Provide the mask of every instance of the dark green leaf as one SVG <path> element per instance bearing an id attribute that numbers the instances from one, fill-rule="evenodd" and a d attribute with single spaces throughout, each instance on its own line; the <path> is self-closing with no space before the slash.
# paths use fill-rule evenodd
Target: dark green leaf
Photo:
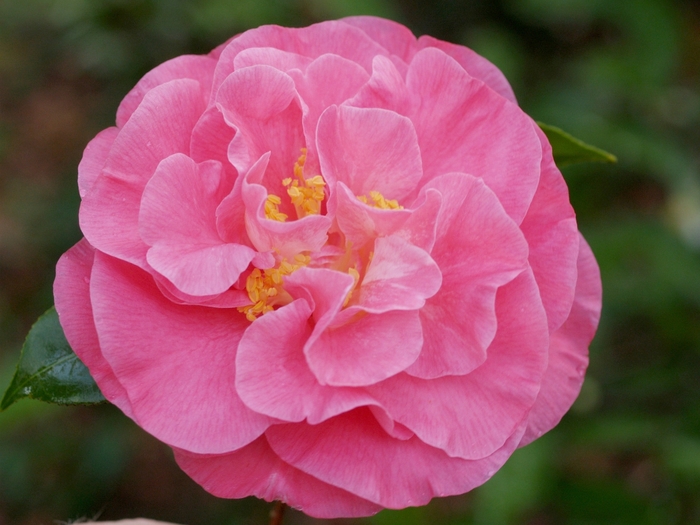
<path id="1" fill-rule="evenodd" d="M 556 163 L 559 167 L 571 164 L 587 162 L 602 162 L 613 163 L 617 162 L 617 158 L 613 155 L 599 148 L 589 145 L 567 133 L 559 128 L 538 121 L 537 123 L 547 137 L 552 147 L 554 159 Z"/>
<path id="2" fill-rule="evenodd" d="M 86 367 L 73 352 L 66 339 L 58 319 L 57 311 L 52 307 L 38 319 L 31 329 L 24 344 L 15 375 L 0 404 L 0 410 L 4 410 L 17 401 L 25 397 L 58 404 L 90 404 L 104 402 L 105 400 Z"/>

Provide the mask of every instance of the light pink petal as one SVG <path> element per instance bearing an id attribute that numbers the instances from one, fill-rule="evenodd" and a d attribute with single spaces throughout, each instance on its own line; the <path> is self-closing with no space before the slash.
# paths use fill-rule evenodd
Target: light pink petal
<path id="1" fill-rule="evenodd" d="M 549 352 L 549 363 L 543 379 L 541 389 L 529 416 L 527 429 L 520 446 L 529 443 L 554 427 L 574 402 L 579 393 L 588 363 L 588 348 L 597 328 L 601 310 L 602 292 L 599 268 L 589 246 L 584 239 L 580 236 L 580 249 L 578 257 L 578 274 L 575 299 L 568 318 L 561 327 L 552 334 Z"/>
<path id="2" fill-rule="evenodd" d="M 356 16 L 352 17 L 343 18 L 341 22 L 354 26 L 362 30 L 371 38 L 382 46 L 392 54 L 396 55 L 404 61 L 408 62 L 415 52 L 414 48 L 416 43 L 416 39 L 412 32 L 406 27 L 396 22 L 378 17 L 368 16 Z"/>
<path id="3" fill-rule="evenodd" d="M 60 322 L 70 346 L 83 363 L 88 367 L 91 375 L 107 400 L 119 407 L 124 413 L 133 418 L 132 408 L 125 389 L 119 382 L 109 364 L 102 355 L 93 317 L 93 312 L 90 300 L 90 278 L 95 251 L 84 238 L 64 254 L 57 263 L 54 285 L 54 299 Z"/>
<path id="4" fill-rule="evenodd" d="M 400 229 L 396 230 L 396 235 L 400 236 L 416 246 L 431 253 L 436 239 L 437 232 L 438 218 L 442 205 L 442 196 L 440 192 L 433 188 L 427 188 L 422 194 L 416 203 L 414 203 L 415 208 L 407 220 Z"/>
<path id="5" fill-rule="evenodd" d="M 333 205 L 329 205 L 329 210 L 333 211 L 339 227 L 348 241 L 352 243 L 354 249 L 358 249 L 380 236 L 390 235 L 401 228 L 412 214 L 411 210 L 406 209 L 398 210 L 388 210 L 375 208 L 361 202 L 343 182 L 339 182 L 336 186 Z"/>
<path id="6" fill-rule="evenodd" d="M 451 458 L 442 451 L 425 444 L 416 437 L 406 440 L 395 439 L 385 432 L 368 409 L 358 409 L 351 413 L 336 417 L 317 425 L 289 424 L 270 427 L 265 433 L 271 448 L 286 462 L 320 480 L 334 485 L 387 508 L 401 508 L 424 505 L 432 498 L 464 493 L 482 484 L 494 474 L 512 453 L 522 435 L 524 424 L 516 430 L 503 447 L 489 457 L 478 460 Z"/>
<path id="7" fill-rule="evenodd" d="M 192 132 L 190 144 L 190 157 L 197 162 L 202 162 L 208 160 L 214 160 L 219 161 L 226 170 L 234 178 L 237 174 L 235 169 L 230 163 L 228 157 L 228 148 L 235 134 L 235 130 L 228 125 L 225 121 L 222 114 L 217 107 L 210 107 L 200 117 Z"/>
<path id="8" fill-rule="evenodd" d="M 126 96 L 122 101 L 117 111 L 117 126 L 122 128 L 143 100 L 148 92 L 157 87 L 173 80 L 184 79 L 190 79 L 198 82 L 201 87 L 202 102 L 206 103 L 211 88 L 214 71 L 217 63 L 215 59 L 209 56 L 183 55 L 170 60 L 163 63 L 147 73 Z"/>
<path id="9" fill-rule="evenodd" d="M 84 151 L 83 156 L 78 166 L 78 184 L 80 197 L 84 197 L 100 174 L 104 165 L 113 143 L 119 133 L 119 129 L 115 127 L 110 127 L 100 132 L 89 142 Z"/>
<path id="10" fill-rule="evenodd" d="M 269 419 L 248 409 L 241 401 L 235 389 L 235 362 L 237 346 L 245 330 L 250 324 L 243 315 L 235 311 L 195 306 L 176 305 L 163 297 L 149 275 L 136 267 L 97 252 L 91 278 L 91 293 L 95 322 L 103 355 L 128 393 L 135 419 L 141 427 L 165 443 L 197 453 L 223 453 L 235 450 L 251 442 L 261 435 L 270 423 Z"/>
<path id="11" fill-rule="evenodd" d="M 304 251 L 318 251 L 327 242 L 327 232 L 331 224 L 331 218 L 323 215 L 309 215 L 300 219 L 281 222 L 266 218 L 264 207 L 268 194 L 266 188 L 258 182 L 264 178 L 264 173 L 269 170 L 268 155 L 264 155 L 249 171 L 242 184 L 242 197 L 245 208 L 245 223 L 249 238 L 257 250 L 262 252 L 274 250 L 284 257 L 290 258 Z M 254 180 L 258 183 L 248 183 Z"/>
<path id="12" fill-rule="evenodd" d="M 320 170 L 316 145 L 316 131 L 319 117 L 328 106 L 341 104 L 356 94 L 369 77 L 366 71 L 356 63 L 333 54 L 324 54 L 313 61 L 305 72 L 293 71 L 289 73 L 294 80 L 296 89 L 300 96 L 303 109 L 303 125 L 307 149 L 307 155 L 305 169 L 307 176 L 312 176 Z"/>
<path id="13" fill-rule="evenodd" d="M 254 411 L 285 421 L 295 422 L 305 420 L 312 424 L 316 424 L 329 418 L 357 407 L 375 403 L 373 399 L 363 391 L 356 389 L 321 386 L 309 369 L 304 356 L 303 347 L 313 328 L 310 319 L 312 311 L 311 306 L 302 299 L 260 317 L 250 327 L 241 340 L 236 362 L 236 389 L 244 403 Z"/>
<path id="14" fill-rule="evenodd" d="M 468 75 L 456 61 L 438 49 L 428 48 L 418 52 L 411 63 L 406 80 L 409 89 L 418 100 L 416 111 L 410 115 L 419 139 L 424 171 L 423 183 L 447 172 L 462 172 L 481 178 L 496 194 L 509 215 L 519 224 L 528 209 L 538 183 L 542 148 L 530 120 L 518 106 L 497 94 L 482 82 Z"/>
<path id="15" fill-rule="evenodd" d="M 373 258 L 361 283 L 357 304 L 365 311 L 371 313 L 381 313 L 392 310 L 416 310 L 423 307 L 426 300 L 434 295 L 440 288 L 442 281 L 442 275 L 436 263 L 426 252 L 398 236 L 379 237 L 375 242 Z"/>
<path id="16" fill-rule="evenodd" d="M 139 219 L 139 228 L 142 239 L 150 246 L 146 258 L 152 268 L 167 278 L 180 290 L 186 294 L 198 296 L 214 295 L 224 292 L 233 285 L 255 256 L 255 251 L 247 246 L 235 244 L 225 244 L 219 236 L 216 225 L 216 208 L 233 185 L 217 161 L 208 161 L 198 164 L 185 155 L 175 154 L 161 162 L 144 190 Z"/>
<path id="17" fill-rule="evenodd" d="M 154 88 L 147 93 L 142 102 L 122 129 L 113 144 L 101 175 L 94 183 L 83 199 L 80 210 L 80 226 L 88 241 L 100 251 L 146 268 L 146 247 L 139 234 L 138 221 L 141 195 L 145 186 L 161 160 L 175 153 L 188 153 L 191 133 L 204 108 L 200 86 L 195 80 L 184 79 L 172 81 Z"/>
<path id="18" fill-rule="evenodd" d="M 415 110 L 416 97 L 412 96 L 407 87 L 403 76 L 392 61 L 382 55 L 374 58 L 372 75 L 369 81 L 348 104 L 353 106 L 365 108 L 375 107 L 391 110 L 403 115 L 411 115 Z"/>
<path id="19" fill-rule="evenodd" d="M 278 500 L 314 518 L 359 517 L 372 515 L 380 511 L 381 507 L 334 486 L 323 482 L 283 462 L 270 448 L 265 437 L 261 437 L 252 443 L 241 449 L 225 455 L 199 455 L 175 449 L 175 458 L 179 466 L 207 491 L 218 497 L 225 498 L 243 498 L 249 496 L 255 496 L 270 502 Z"/>
<path id="20" fill-rule="evenodd" d="M 234 127 L 238 131 L 229 147 L 229 159 L 239 173 L 245 173 L 264 154 L 270 152 L 269 166 L 262 183 L 271 191 L 278 192 L 283 189 L 282 180 L 293 175 L 293 168 L 305 143 L 302 125 L 302 114 L 293 80 L 287 74 L 269 66 L 250 66 L 236 71 L 229 76 L 218 91 L 217 104 L 222 113 L 227 124 Z"/>
<path id="21" fill-rule="evenodd" d="M 516 103 L 516 99 L 512 89 L 506 78 L 500 70 L 488 60 L 467 47 L 439 40 L 427 35 L 419 37 L 417 44 L 417 50 L 433 47 L 441 50 L 457 61 L 465 70 L 469 75 L 480 80 L 497 93 L 512 102 Z"/>
<path id="22" fill-rule="evenodd" d="M 344 182 L 355 195 L 369 195 L 369 191 L 379 191 L 385 198 L 400 200 L 413 191 L 422 176 L 421 155 L 415 131 L 410 120 L 388 110 L 355 108 L 348 106 L 332 106 L 325 111 L 319 121 L 317 133 L 317 144 L 322 173 L 332 188 L 336 182 Z"/>
<path id="23" fill-rule="evenodd" d="M 276 26 L 263 26 L 243 33 L 229 43 L 220 55 L 214 77 L 214 89 L 222 84 L 227 77 L 234 71 L 234 62 L 237 55 L 246 49 L 262 47 L 270 47 L 315 59 L 324 54 L 335 54 L 358 64 L 364 68 L 367 72 L 371 71 L 371 62 L 373 57 L 379 54 L 386 54 L 386 50 L 369 37 L 365 32 L 342 21 L 328 21 L 302 28 L 287 28 Z"/>
<path id="24" fill-rule="evenodd" d="M 211 295 L 197 296 L 186 294 L 180 290 L 166 278 L 156 273 L 153 276 L 159 289 L 165 297 L 176 304 L 187 305 L 195 305 L 206 306 L 216 308 L 233 308 L 243 306 L 250 304 L 250 300 L 247 291 L 241 289 L 231 288 L 222 293 Z"/>
<path id="25" fill-rule="evenodd" d="M 480 179 L 462 174 L 448 174 L 434 180 L 425 188 L 440 191 L 443 200 L 437 222 L 437 236 L 431 255 L 442 272 L 442 288 L 420 311 L 425 343 L 419 359 L 407 371 L 412 375 L 426 379 L 449 375 L 461 375 L 469 373 L 485 361 L 487 348 L 495 335 L 498 324 L 494 308 L 497 289 L 527 268 L 528 247 L 522 233 L 512 219 L 506 214 L 494 193 Z"/>
<path id="26" fill-rule="evenodd" d="M 540 289 L 543 303 L 547 312 L 550 331 L 556 330 L 568 316 L 574 296 L 577 268 L 577 258 L 579 250 L 579 236 L 574 211 L 570 204 L 567 186 L 552 157 L 551 148 L 543 132 L 533 123 L 542 144 L 543 152 L 540 181 L 531 205 L 521 225 L 522 230 L 528 242 L 530 250 L 529 260 Z"/>
<path id="27" fill-rule="evenodd" d="M 424 380 L 401 374 L 368 388 L 385 409 L 391 418 L 404 425 L 425 443 L 445 451 L 450 456 L 468 459 L 479 459 L 489 456 L 502 447 L 526 417 L 538 394 L 543 373 L 546 366 L 549 341 L 546 316 L 540 300 L 537 286 L 531 272 L 526 272 L 498 290 L 496 311 L 498 319 L 498 332 L 488 351 L 488 358 L 482 366 L 466 376 L 448 376 L 436 379 Z"/>
<path id="28" fill-rule="evenodd" d="M 294 69 L 304 71 L 312 61 L 311 59 L 302 55 L 277 49 L 273 47 L 255 47 L 242 50 L 234 59 L 234 66 L 235 70 L 257 65 L 267 65 L 284 72 Z"/>

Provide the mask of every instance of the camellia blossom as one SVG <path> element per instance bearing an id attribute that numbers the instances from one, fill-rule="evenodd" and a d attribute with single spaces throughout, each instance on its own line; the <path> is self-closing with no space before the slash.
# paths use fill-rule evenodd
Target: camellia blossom
<path id="1" fill-rule="evenodd" d="M 105 397 L 147 431 L 173 448 L 179 466 L 208 491 L 220 497 L 278 499 L 315 517 L 366 516 L 382 509 L 424 505 L 433 497 L 461 494 L 487 481 L 514 451 L 555 426 L 579 393 L 587 364 L 587 349 L 598 324 L 602 289 L 595 259 L 579 233 L 564 180 L 553 161 L 550 145 L 536 124 L 518 106 L 510 86 L 497 68 L 469 49 L 424 36 L 418 39 L 398 23 L 362 16 L 296 29 L 267 26 L 241 33 L 206 56 L 182 56 L 166 62 L 144 76 L 118 107 L 116 125 L 101 132 L 89 143 L 79 166 L 80 224 L 85 238 L 60 258 L 55 285 L 55 303 L 69 343 L 89 369 Z"/>

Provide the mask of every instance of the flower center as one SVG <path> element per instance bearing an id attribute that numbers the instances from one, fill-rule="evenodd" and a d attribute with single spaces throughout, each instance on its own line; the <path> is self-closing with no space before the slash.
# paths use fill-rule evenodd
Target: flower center
<path id="1" fill-rule="evenodd" d="M 399 205 L 398 201 L 394 199 L 390 200 L 386 199 L 380 192 L 376 191 L 369 191 L 369 198 L 364 195 L 358 195 L 357 198 L 362 202 L 369 205 L 379 209 L 389 209 L 394 210 L 403 209 L 403 206 Z"/>
<path id="2" fill-rule="evenodd" d="M 246 289 L 252 304 L 237 308 L 239 312 L 244 313 L 249 321 L 254 321 L 259 316 L 273 310 L 275 306 L 287 304 L 293 299 L 283 288 L 283 277 L 289 275 L 298 269 L 309 264 L 311 258 L 307 255 L 299 254 L 294 257 L 292 263 L 283 258 L 277 267 L 263 270 L 255 268 L 248 277 L 246 281 Z"/>
<path id="3" fill-rule="evenodd" d="M 298 218 L 320 214 L 321 204 L 325 197 L 325 192 L 324 188 L 326 184 L 321 175 L 318 175 L 305 179 L 303 174 L 306 157 L 307 149 L 302 147 L 300 156 L 294 166 L 294 176 L 282 180 L 283 186 L 287 188 L 287 193 L 294 207 Z M 265 203 L 265 213 L 267 218 L 281 222 L 285 222 L 289 215 L 280 212 L 279 207 L 281 200 L 279 196 L 273 194 L 269 194 Z"/>

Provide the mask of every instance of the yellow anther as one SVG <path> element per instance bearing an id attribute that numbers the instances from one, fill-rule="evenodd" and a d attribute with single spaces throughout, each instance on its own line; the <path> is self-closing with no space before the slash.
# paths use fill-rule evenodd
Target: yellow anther
<path id="1" fill-rule="evenodd" d="M 246 287 L 251 304 L 242 307 L 238 307 L 238 311 L 245 314 L 248 320 L 253 321 L 259 316 L 274 310 L 274 306 L 288 303 L 292 298 L 282 289 L 283 277 L 289 275 L 303 266 L 307 266 L 311 258 L 307 255 L 299 254 L 294 257 L 294 265 L 283 258 L 278 267 L 262 270 L 255 268 L 247 278 Z"/>
<path id="2" fill-rule="evenodd" d="M 307 151 L 306 148 L 301 148 L 302 153 L 294 165 L 294 178 L 289 177 L 282 180 L 283 186 L 287 188 L 287 192 L 296 211 L 298 219 L 306 216 L 320 213 L 321 204 L 325 197 L 325 182 L 322 177 L 318 175 L 305 179 L 303 174 Z"/>
<path id="3" fill-rule="evenodd" d="M 285 222 L 288 217 L 285 213 L 280 212 L 279 207 L 281 203 L 281 198 L 278 196 L 273 194 L 269 194 L 265 202 L 264 207 L 265 214 L 268 219 L 274 220 L 280 222 Z"/>
<path id="4" fill-rule="evenodd" d="M 346 297 L 343 304 L 343 307 L 347 306 L 359 281 L 360 275 L 356 267 L 348 268 L 348 273 L 353 277 L 354 281 L 353 285 Z"/>
<path id="5" fill-rule="evenodd" d="M 376 191 L 369 191 L 369 198 L 364 195 L 357 196 L 358 200 L 364 203 L 379 209 L 387 209 L 394 210 L 403 209 L 403 206 L 399 205 L 398 201 L 394 199 L 390 200 L 385 198 L 380 192 Z M 372 202 L 370 204 L 370 198 Z"/>

